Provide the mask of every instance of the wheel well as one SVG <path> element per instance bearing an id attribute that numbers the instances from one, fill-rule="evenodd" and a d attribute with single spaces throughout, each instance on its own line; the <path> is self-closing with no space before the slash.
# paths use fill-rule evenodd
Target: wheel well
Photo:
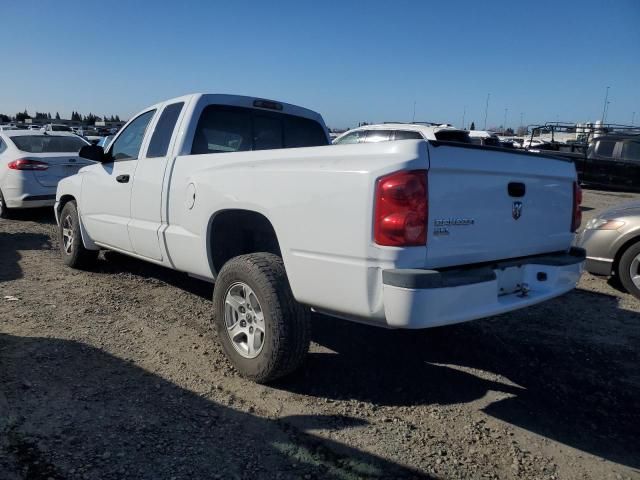
<path id="1" fill-rule="evenodd" d="M 75 201 L 75 197 L 71 195 L 63 195 L 60 199 L 58 207 L 58 214 L 60 214 L 65 205 L 70 201 Z"/>
<path id="2" fill-rule="evenodd" d="M 227 210 L 216 214 L 212 221 L 209 232 L 210 262 L 215 276 L 227 261 L 237 256 L 250 253 L 266 252 L 281 256 L 281 252 L 276 233 L 270 221 L 263 215 L 254 211 L 240 210 Z"/>
<path id="3" fill-rule="evenodd" d="M 625 242 L 618 250 L 616 253 L 612 267 L 612 271 L 613 270 L 617 276 L 618 274 L 618 269 L 621 258 L 628 249 L 633 245 L 640 242 L 640 237 L 633 237 Z"/>

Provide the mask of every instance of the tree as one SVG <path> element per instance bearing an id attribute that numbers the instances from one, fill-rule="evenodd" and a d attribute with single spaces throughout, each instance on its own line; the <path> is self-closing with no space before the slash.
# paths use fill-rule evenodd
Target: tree
<path id="1" fill-rule="evenodd" d="M 24 110 L 26 111 L 17 113 L 15 117 L 17 122 L 24 122 L 24 120 L 31 118 L 26 109 Z"/>
<path id="2" fill-rule="evenodd" d="M 472 131 L 475 130 L 475 123 L 472 121 L 471 125 L 469 129 L 470 130 Z"/>
<path id="3" fill-rule="evenodd" d="M 55 118 L 56 120 L 60 120 L 61 118 L 58 112 L 56 112 Z"/>
<path id="4" fill-rule="evenodd" d="M 9 116 L 4 114 L 0 114 L 0 122 L 10 122 L 10 120 L 11 120 Z"/>
<path id="5" fill-rule="evenodd" d="M 511 136 L 515 135 L 514 134 L 514 130 L 512 128 L 508 128 L 504 131 L 504 135 Z"/>

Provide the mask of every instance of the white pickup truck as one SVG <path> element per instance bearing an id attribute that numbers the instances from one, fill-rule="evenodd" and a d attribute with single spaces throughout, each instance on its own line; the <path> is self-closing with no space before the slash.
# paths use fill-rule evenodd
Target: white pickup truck
<path id="1" fill-rule="evenodd" d="M 134 116 L 104 151 L 95 145 L 84 147 L 79 155 L 98 162 L 59 182 L 55 207 L 62 256 L 66 264 L 77 269 L 92 265 L 100 249 L 113 250 L 215 282 L 213 297 L 214 321 L 220 342 L 239 373 L 256 381 L 267 382 L 291 372 L 302 363 L 309 345 L 309 310 L 383 327 L 415 329 L 456 323 L 515 310 L 555 297 L 573 289 L 581 274 L 584 251 L 570 247 L 580 220 L 580 193 L 573 164 L 560 159 L 438 139 L 394 141 L 379 143 L 331 146 L 323 119 L 315 112 L 289 104 L 241 96 L 194 94 L 159 103 Z"/>

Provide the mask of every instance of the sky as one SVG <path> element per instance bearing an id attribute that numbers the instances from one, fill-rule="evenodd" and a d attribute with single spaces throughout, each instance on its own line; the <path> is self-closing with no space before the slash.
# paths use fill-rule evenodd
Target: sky
<path id="1" fill-rule="evenodd" d="M 487 95 L 489 99 L 487 127 L 503 125 L 512 126 L 524 125 L 550 121 L 593 121 L 602 118 L 606 87 L 610 87 L 607 122 L 630 124 L 635 111 L 635 125 L 640 124 L 640 0 L 502 2 L 402 0 L 386 1 L 278 1 L 112 0 L 107 2 L 88 0 L 2 0 L 0 58 L 0 113 L 12 115 L 22 110 L 52 112 L 68 118 L 73 110 L 100 115 L 119 115 L 124 119 L 153 103 L 192 92 L 241 94 L 284 101 L 319 111 L 330 128 L 356 126 L 358 122 L 412 121 L 426 121 L 448 122 L 460 126 L 474 121 L 477 128 L 483 128 Z"/>

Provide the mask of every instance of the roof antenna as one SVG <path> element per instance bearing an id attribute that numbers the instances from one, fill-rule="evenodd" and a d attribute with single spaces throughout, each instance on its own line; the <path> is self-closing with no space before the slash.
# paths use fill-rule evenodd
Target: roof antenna
<path id="1" fill-rule="evenodd" d="M 413 108 L 413 112 L 412 123 L 415 123 L 415 115 L 416 105 L 416 101 L 414 100 Z"/>

